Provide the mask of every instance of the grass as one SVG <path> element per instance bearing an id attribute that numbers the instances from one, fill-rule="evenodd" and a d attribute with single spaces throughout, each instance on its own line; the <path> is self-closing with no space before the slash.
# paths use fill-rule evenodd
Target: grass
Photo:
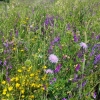
<path id="1" fill-rule="evenodd" d="M 100 96 L 100 79 L 99 81 L 100 73 L 100 69 L 99 71 L 100 63 L 100 17 L 99 19 L 100 13 L 100 4 L 99 0 L 82 0 L 84 1 L 78 0 L 36 0 L 24 0 L 23 2 L 19 0 L 11 0 L 10 3 L 6 4 L 4 2 L 0 2 L 0 96 L 1 100 L 99 100 Z M 54 56 L 51 55 L 54 54 Z"/>

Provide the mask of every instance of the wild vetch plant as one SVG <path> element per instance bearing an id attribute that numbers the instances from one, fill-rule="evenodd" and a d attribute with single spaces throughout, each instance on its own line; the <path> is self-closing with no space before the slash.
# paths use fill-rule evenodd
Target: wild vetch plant
<path id="1" fill-rule="evenodd" d="M 100 17 L 99 19 L 100 13 L 100 4 L 99 0 L 57 0 L 24 0 L 23 2 L 20 0 L 11 0 L 9 4 L 6 4 L 6 10 L 5 7 L 5 3 L 0 1 L 0 100 L 99 100 L 100 98 L 100 56 Z"/>

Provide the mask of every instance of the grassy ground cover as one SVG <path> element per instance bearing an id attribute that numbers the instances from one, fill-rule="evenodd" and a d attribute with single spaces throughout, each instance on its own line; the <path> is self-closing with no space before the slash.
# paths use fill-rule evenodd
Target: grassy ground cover
<path id="1" fill-rule="evenodd" d="M 12 0 L 8 3 L 0 2 L 0 100 L 100 100 L 100 58 L 100 1 L 98 0 L 56 0 Z"/>

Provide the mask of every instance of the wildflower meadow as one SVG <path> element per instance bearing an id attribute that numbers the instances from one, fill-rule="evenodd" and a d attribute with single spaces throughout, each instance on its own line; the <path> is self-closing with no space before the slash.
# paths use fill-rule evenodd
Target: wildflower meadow
<path id="1" fill-rule="evenodd" d="M 0 2 L 0 100 L 100 100 L 100 0 L 7 0 L 10 2 L 5 2 L 2 0 Z"/>

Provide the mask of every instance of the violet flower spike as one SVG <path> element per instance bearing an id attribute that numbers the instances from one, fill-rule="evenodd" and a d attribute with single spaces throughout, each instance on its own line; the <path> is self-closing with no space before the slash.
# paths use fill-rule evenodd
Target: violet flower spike
<path id="1" fill-rule="evenodd" d="M 62 65 L 60 64 L 58 64 L 55 69 L 54 72 L 57 73 L 60 71 Z"/>
<path id="2" fill-rule="evenodd" d="M 86 81 L 85 80 L 82 84 L 82 88 L 83 87 L 86 85 Z"/>
<path id="3" fill-rule="evenodd" d="M 74 37 L 74 42 L 78 42 L 78 38 L 76 34 L 74 33 L 73 39 Z"/>
<path id="4" fill-rule="evenodd" d="M 78 64 L 75 68 L 76 71 L 79 71 L 80 68 L 80 64 Z"/>
<path id="5" fill-rule="evenodd" d="M 98 64 L 96 63 L 100 62 L 100 54 L 99 54 L 95 57 L 94 64 Z"/>

